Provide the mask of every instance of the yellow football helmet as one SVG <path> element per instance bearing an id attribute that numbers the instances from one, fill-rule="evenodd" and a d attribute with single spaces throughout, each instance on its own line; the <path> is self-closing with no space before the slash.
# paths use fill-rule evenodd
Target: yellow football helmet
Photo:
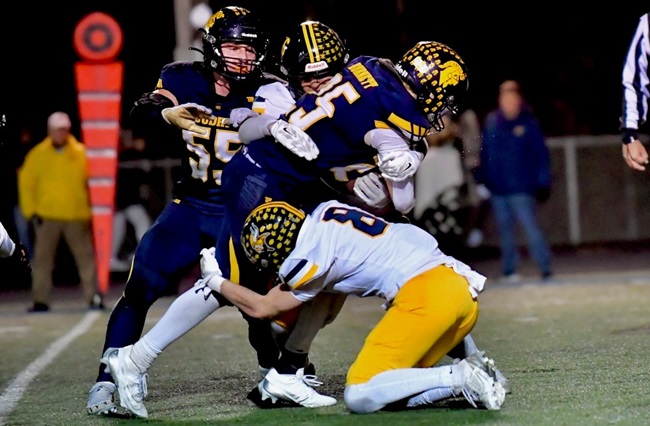
<path id="1" fill-rule="evenodd" d="M 468 89 L 468 77 L 467 68 L 463 60 L 456 52 L 446 45 L 438 42 L 430 41 L 420 41 L 413 47 L 395 64 L 395 68 L 401 77 L 416 95 L 421 108 L 433 128 L 438 131 L 445 127 L 441 119 L 444 112 L 448 110 L 452 113 L 457 113 L 460 104 L 465 97 Z"/>
<path id="2" fill-rule="evenodd" d="M 250 213 L 244 223 L 241 235 L 241 243 L 245 253 L 250 262 L 260 269 L 267 269 L 272 268 L 277 270 L 296 245 L 298 234 L 305 217 L 305 213 L 285 202 L 277 201 L 262 204 Z"/>

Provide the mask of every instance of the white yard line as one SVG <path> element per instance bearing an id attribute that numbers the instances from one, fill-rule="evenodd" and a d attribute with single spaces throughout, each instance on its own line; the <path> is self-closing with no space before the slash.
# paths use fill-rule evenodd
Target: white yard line
<path id="1" fill-rule="evenodd" d="M 17 376 L 8 386 L 6 390 L 0 395 L 0 425 L 5 425 L 7 416 L 12 412 L 33 379 L 39 375 L 67 346 L 77 338 L 87 332 L 92 325 L 103 313 L 95 311 L 86 314 L 83 318 L 76 326 L 63 336 L 50 345 L 41 355 L 21 372 Z"/>

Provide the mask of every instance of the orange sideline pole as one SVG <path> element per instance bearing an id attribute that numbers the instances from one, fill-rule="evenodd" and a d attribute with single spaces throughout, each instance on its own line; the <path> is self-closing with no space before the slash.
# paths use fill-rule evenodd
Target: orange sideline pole
<path id="1" fill-rule="evenodd" d="M 123 63 L 116 59 L 123 45 L 123 35 L 119 24 L 110 16 L 102 12 L 92 12 L 77 23 L 74 34 L 74 46 L 81 60 L 75 63 L 74 69 L 82 137 L 87 149 L 89 180 L 89 192 L 92 211 L 92 222 L 99 290 L 105 295 L 109 289 L 111 245 L 113 230 L 113 217 L 115 205 L 115 189 L 117 169 L 117 155 L 120 133 L 121 100 L 123 84 Z"/>

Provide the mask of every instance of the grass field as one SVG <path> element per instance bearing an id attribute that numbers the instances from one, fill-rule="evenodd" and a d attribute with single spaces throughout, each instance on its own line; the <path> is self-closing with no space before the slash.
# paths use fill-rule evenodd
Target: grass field
<path id="1" fill-rule="evenodd" d="M 27 296 L 19 294 L 0 294 L 0 345 L 2 357 L 0 369 L 0 425 L 92 425 L 139 424 L 190 425 L 194 424 L 327 425 L 369 424 L 374 426 L 406 424 L 473 425 L 650 425 L 650 338 L 650 282 L 584 281 L 567 284 L 504 286 L 490 284 L 481 297 L 481 314 L 472 336 L 510 379 L 513 388 L 500 412 L 473 409 L 461 398 L 436 407 L 407 412 L 383 412 L 367 415 L 350 415 L 341 401 L 345 374 L 369 330 L 382 314 L 381 299 L 349 299 L 338 319 L 318 336 L 311 356 L 325 385 L 318 389 L 339 399 L 338 405 L 317 409 L 291 408 L 264 410 L 250 406 L 244 396 L 258 381 L 255 357 L 247 342 L 245 323 L 234 308 L 223 308 L 165 351 L 150 370 L 149 393 L 146 403 L 150 416 L 148 420 L 89 416 L 85 411 L 87 393 L 95 378 L 108 313 L 87 313 L 73 296 L 67 296 L 48 314 L 26 314 Z M 172 299 L 166 298 L 157 302 L 150 312 L 146 329 L 161 315 Z M 56 347 L 50 346 L 81 323 L 86 326 L 75 338 Z M 49 355 L 53 362 L 45 366 L 37 361 Z"/>

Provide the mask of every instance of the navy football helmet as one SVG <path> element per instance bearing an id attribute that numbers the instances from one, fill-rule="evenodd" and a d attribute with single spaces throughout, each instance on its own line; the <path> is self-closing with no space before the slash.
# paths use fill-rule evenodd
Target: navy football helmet
<path id="1" fill-rule="evenodd" d="M 321 78 L 335 75 L 349 62 L 349 53 L 343 41 L 335 31 L 323 23 L 309 20 L 300 24 L 292 36 L 286 37 L 281 50 L 280 69 L 293 86 L 299 86 L 299 79 Z"/>
<path id="2" fill-rule="evenodd" d="M 468 77 L 467 68 L 463 60 L 456 52 L 446 45 L 438 42 L 428 41 L 421 41 L 408 51 L 395 65 L 397 72 L 415 94 L 421 109 L 426 115 L 429 122 L 437 132 L 445 128 L 441 118 L 445 112 L 457 113 L 461 102 L 465 98 L 468 88 Z"/>
<path id="3" fill-rule="evenodd" d="M 229 6 L 221 9 L 212 15 L 202 29 L 202 41 L 204 61 L 209 68 L 237 81 L 245 80 L 251 75 L 260 76 L 263 70 L 262 66 L 267 54 L 269 39 L 261 27 L 261 23 L 251 11 L 242 7 L 234 6 Z M 228 58 L 224 57 L 221 47 L 226 42 L 238 43 L 248 45 L 254 48 L 256 52 L 256 58 L 246 63 L 253 71 L 249 72 L 234 72 L 229 70 L 227 64 Z"/>
<path id="4" fill-rule="evenodd" d="M 300 229 L 305 219 L 305 213 L 285 202 L 276 201 L 262 204 L 252 211 L 245 221 L 241 235 L 241 243 L 245 253 L 250 262 L 260 270 L 277 270 L 290 253 L 295 247 Z"/>

